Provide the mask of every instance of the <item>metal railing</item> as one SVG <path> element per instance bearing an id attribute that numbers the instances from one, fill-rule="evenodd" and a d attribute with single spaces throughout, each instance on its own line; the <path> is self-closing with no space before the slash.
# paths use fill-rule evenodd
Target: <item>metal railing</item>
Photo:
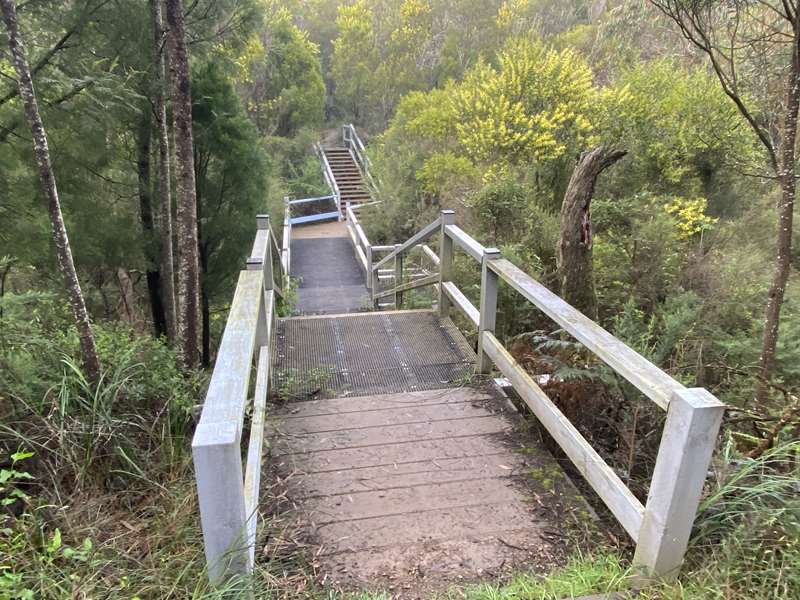
<path id="1" fill-rule="evenodd" d="M 284 199 L 290 219 L 292 225 L 307 224 L 332 220 L 342 220 L 343 214 L 336 195 L 322 196 L 298 199 L 286 197 Z M 313 205 L 323 205 L 322 211 L 314 212 L 304 211 L 308 214 L 296 216 L 293 213 L 293 208 L 298 207 L 308 209 L 315 210 Z M 324 211 L 324 203 L 334 203 L 334 210 Z"/>
<path id="2" fill-rule="evenodd" d="M 365 257 L 374 301 L 386 296 L 394 296 L 397 309 L 401 306 L 404 291 L 427 285 L 438 285 L 438 312 L 444 318 L 454 306 L 478 329 L 478 372 L 488 375 L 494 365 L 511 383 L 522 399 L 636 543 L 634 562 L 646 576 L 670 576 L 676 574 L 683 560 L 724 411 L 725 406 L 704 388 L 688 389 L 503 257 L 498 249 L 483 246 L 456 225 L 454 212 L 445 210 L 440 217 L 403 243 L 396 246 L 369 247 L 365 236 L 357 235 L 355 240 Z M 602 458 L 495 336 L 498 284 L 501 279 L 505 282 L 667 413 L 657 458 L 646 503 L 642 504 L 610 466 Z M 439 274 L 403 283 L 403 256 L 438 233 L 440 237 Z M 452 280 L 453 255 L 456 248 L 477 262 L 481 269 L 480 304 L 476 308 Z M 376 280 L 389 267 L 393 268 L 395 286 L 389 290 L 377 291 Z M 378 262 L 371 260 L 378 248 L 390 251 Z"/>
<path id="3" fill-rule="evenodd" d="M 274 331 L 275 305 L 288 281 L 290 223 L 284 222 L 283 249 L 279 248 L 267 215 L 258 215 L 255 241 L 245 269 L 240 273 L 200 418 L 191 444 L 209 579 L 216 584 L 232 574 L 246 574 L 252 569 L 254 561 L 266 403 L 270 373 L 270 341 Z M 246 457 L 243 462 L 242 439 L 250 394 L 253 398 Z M 250 389 L 251 371 L 256 368 L 255 385 Z"/>

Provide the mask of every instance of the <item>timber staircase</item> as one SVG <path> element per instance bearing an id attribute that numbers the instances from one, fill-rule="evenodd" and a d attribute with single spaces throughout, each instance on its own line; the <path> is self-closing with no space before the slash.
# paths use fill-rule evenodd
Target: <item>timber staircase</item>
<path id="1" fill-rule="evenodd" d="M 293 214 L 291 210 L 289 216 L 291 224 L 306 224 L 336 219 L 341 220 L 346 219 L 346 210 L 348 206 L 358 207 L 374 203 L 374 192 L 377 188 L 377 182 L 371 172 L 371 163 L 364 146 L 353 125 L 344 125 L 341 130 L 341 137 L 331 145 L 313 144 L 313 150 L 319 160 L 325 182 L 330 191 L 329 195 L 313 198 L 295 199 L 285 198 L 287 204 L 303 214 Z"/>
<path id="2" fill-rule="evenodd" d="M 333 178 L 339 191 L 341 205 L 366 203 L 372 200 L 371 194 L 367 187 L 358 164 L 348 148 L 344 147 L 329 147 L 321 149 L 327 161 L 330 166 Z"/>
<path id="3" fill-rule="evenodd" d="M 573 516 L 593 514 L 517 410 L 529 410 L 530 419 L 547 432 L 636 544 L 633 562 L 648 577 L 673 574 L 681 565 L 725 406 L 703 388 L 688 389 L 541 285 L 497 251 L 483 246 L 457 225 L 453 211 L 447 211 L 402 244 L 371 245 L 360 222 L 357 210 L 371 210 L 363 204 L 345 203 L 330 161 L 352 174 L 352 166 L 342 152 L 318 149 L 323 165 L 327 165 L 339 220 L 332 223 L 299 224 L 291 209 L 318 198 L 287 202 L 280 247 L 267 216 L 258 216 L 258 230 L 246 270 L 241 272 L 202 413 L 192 445 L 208 571 L 212 582 L 219 583 L 232 574 L 248 574 L 268 542 L 258 536 L 262 479 L 288 501 L 275 518 L 295 522 L 304 533 L 309 560 L 324 585 L 387 590 L 395 598 L 425 598 L 466 581 L 493 579 L 521 569 L 542 571 L 564 560 Z M 657 460 L 645 503 L 627 486 L 510 353 L 495 333 L 500 282 L 531 304 L 667 413 Z M 481 282 L 477 307 L 452 280 L 455 251 L 478 264 Z M 300 279 L 295 315 L 277 318 L 278 298 L 288 299 L 293 278 Z M 491 384 L 491 374 L 500 372 L 519 397 L 515 407 Z M 402 311 L 404 302 L 424 287 L 429 307 Z M 345 127 L 344 139 L 352 144 L 348 153 L 366 175 L 364 150 L 349 154 L 356 145 Z M 243 453 L 245 418 L 250 415 L 249 440 Z M 476 344 L 469 343 L 457 325 L 472 330 Z"/>

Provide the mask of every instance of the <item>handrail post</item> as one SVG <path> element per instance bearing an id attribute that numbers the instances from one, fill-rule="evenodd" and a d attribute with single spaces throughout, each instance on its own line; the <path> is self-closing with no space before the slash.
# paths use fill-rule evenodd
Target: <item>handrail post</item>
<path id="1" fill-rule="evenodd" d="M 285 280 L 282 284 L 286 285 L 290 278 L 291 260 L 291 207 L 288 197 L 284 197 L 285 207 L 284 224 L 282 236 L 282 246 L 281 261 Z"/>
<path id="2" fill-rule="evenodd" d="M 395 288 L 402 283 L 403 262 L 402 253 L 398 252 L 394 260 L 394 286 Z M 402 292 L 395 291 L 394 296 L 395 309 L 400 310 L 402 302 Z M 395 244 L 395 250 L 399 249 L 402 244 Z"/>
<path id="3" fill-rule="evenodd" d="M 268 323 L 262 309 L 259 313 L 256 329 L 256 333 L 257 347 L 268 345 L 269 341 L 267 337 L 268 327 Z M 255 257 L 251 257 L 246 260 L 246 270 L 251 271 L 260 271 L 264 272 L 266 267 L 263 263 L 261 258 Z M 264 283 L 262 287 L 262 294 L 268 289 L 274 289 L 272 288 L 266 288 L 266 279 L 264 279 Z"/>
<path id="4" fill-rule="evenodd" d="M 438 309 L 440 318 L 445 318 L 449 316 L 450 302 L 444 290 L 443 283 L 451 280 L 452 276 L 453 248 L 453 241 L 446 232 L 446 227 L 455 223 L 455 212 L 451 210 L 441 210 L 441 217 L 440 248 L 440 272 L 438 296 Z"/>
<path id="5" fill-rule="evenodd" d="M 371 294 L 374 290 L 373 277 L 373 270 L 372 268 L 373 264 L 372 249 L 372 245 L 365 247 L 365 251 L 367 262 L 366 283 L 368 289 Z"/>
<path id="6" fill-rule="evenodd" d="M 212 583 L 220 583 L 229 575 L 247 573 L 249 560 L 246 541 L 246 513 L 243 484 L 243 471 L 240 436 L 235 422 L 219 423 L 201 423 L 197 427 L 192 445 L 192 450 L 201 521 L 209 578 Z"/>
<path id="7" fill-rule="evenodd" d="M 642 568 L 644 577 L 675 577 L 681 565 L 695 518 L 725 407 L 716 397 L 703 388 L 675 390 L 668 406 L 666 419 L 634 557 L 634 565 Z"/>
<path id="8" fill-rule="evenodd" d="M 477 354 L 478 362 L 477 369 L 479 374 L 490 374 L 492 366 L 492 360 L 485 352 L 483 348 L 483 334 L 488 331 L 495 334 L 498 285 L 499 277 L 497 273 L 489 268 L 488 262 L 500 258 L 501 252 L 496 248 L 484 248 L 481 264 L 481 280 L 480 303 L 479 309 L 480 313 Z"/>
<path id="9" fill-rule="evenodd" d="M 270 218 L 269 214 L 260 214 L 256 216 L 258 230 L 266 230 L 267 234 L 267 239 L 266 254 L 264 258 L 263 273 L 264 271 L 264 286 L 265 290 L 270 290 L 274 289 L 274 279 L 273 262 L 271 233 Z"/>

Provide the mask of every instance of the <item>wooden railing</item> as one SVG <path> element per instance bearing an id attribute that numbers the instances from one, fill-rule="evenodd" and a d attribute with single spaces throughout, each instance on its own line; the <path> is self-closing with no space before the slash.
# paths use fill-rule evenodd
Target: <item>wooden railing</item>
<path id="1" fill-rule="evenodd" d="M 647 576 L 668 576 L 677 573 L 685 553 L 725 406 L 703 388 L 687 388 L 560 298 L 502 256 L 499 250 L 483 246 L 456 225 L 454 211 L 442 211 L 440 217 L 398 246 L 370 246 L 357 223 L 354 242 L 365 259 L 374 301 L 385 296 L 394 296 L 397 309 L 402 305 L 402 292 L 426 285 L 438 285 L 438 312 L 445 318 L 454 306 L 478 329 L 478 372 L 488 374 L 495 367 L 508 379 L 522 399 L 636 543 L 634 562 Z M 667 413 L 657 458 L 646 503 L 642 504 L 618 476 L 495 336 L 498 284 L 501 279 L 505 282 Z M 403 283 L 403 256 L 438 233 L 440 240 L 438 274 Z M 462 251 L 481 266 L 480 304 L 476 308 L 452 280 L 454 249 Z M 394 271 L 394 288 L 377 292 L 378 275 L 390 265 Z M 379 249 L 389 251 L 380 261 L 371 260 Z"/>
<path id="2" fill-rule="evenodd" d="M 340 221 L 342 217 L 341 195 L 332 170 L 326 155 L 322 147 L 319 143 L 314 143 L 313 148 L 314 152 L 320 161 L 324 178 L 327 185 L 331 191 Z"/>
<path id="3" fill-rule="evenodd" d="M 347 229 L 356 254 L 357 262 L 365 274 L 366 286 L 370 290 L 373 303 L 378 307 L 382 307 L 380 300 L 388 296 L 394 297 L 391 305 L 397 306 L 401 303 L 403 291 L 430 285 L 438 286 L 438 274 L 425 269 L 417 269 L 411 274 L 414 280 L 405 284 L 402 283 L 402 274 L 408 272 L 402 261 L 404 253 L 396 253 L 398 246 L 371 245 L 357 215 L 357 211 L 366 208 L 372 204 L 347 205 L 345 212 Z M 413 248 L 421 250 L 429 262 L 438 268 L 439 258 L 426 244 L 418 244 Z M 395 285 L 391 290 L 381 290 L 380 282 L 385 280 L 392 281 Z M 374 262 L 378 255 L 384 255 L 390 253 L 384 259 Z"/>
<path id="4" fill-rule="evenodd" d="M 357 132 L 353 124 L 347 124 L 342 126 L 342 139 L 345 147 L 349 149 L 354 159 L 360 168 L 370 186 L 376 191 L 377 185 L 372 173 L 372 164 L 364 145 Z"/>
<path id="5" fill-rule="evenodd" d="M 265 411 L 270 372 L 270 341 L 274 330 L 275 304 L 288 280 L 290 223 L 284 222 L 283 250 L 279 247 L 267 215 L 258 215 L 257 230 L 250 258 L 246 262 L 246 269 L 240 273 L 200 418 L 192 443 L 192 449 L 203 535 L 209 577 L 215 584 L 232 574 L 246 574 L 253 568 L 258 511 Z M 245 463 L 243 459 L 242 438 L 250 394 L 253 399 Z M 251 371 L 256 368 L 255 385 L 250 389 Z"/>

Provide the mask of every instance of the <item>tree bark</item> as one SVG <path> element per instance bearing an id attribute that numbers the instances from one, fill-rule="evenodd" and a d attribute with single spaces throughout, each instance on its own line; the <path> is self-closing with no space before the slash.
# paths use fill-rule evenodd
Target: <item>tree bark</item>
<path id="1" fill-rule="evenodd" d="M 165 33 L 162 16 L 162 0 L 151 0 L 151 12 L 154 38 L 153 51 L 153 63 L 155 72 L 154 85 L 154 110 L 157 129 L 158 151 L 158 192 L 160 203 L 160 218 L 159 227 L 161 239 L 161 289 L 168 339 L 174 343 L 176 338 L 176 313 L 172 213 L 170 159 L 168 128 L 166 105 L 166 89 L 167 85 L 165 63 Z"/>
<path id="2" fill-rule="evenodd" d="M 797 131 L 798 110 L 800 106 L 800 26 L 795 25 L 791 71 L 787 83 L 787 96 L 785 117 L 781 143 L 781 169 L 778 174 L 781 182 L 781 198 L 778 207 L 778 228 L 776 250 L 772 281 L 769 289 L 765 308 L 764 327 L 762 338 L 762 351 L 760 357 L 760 372 L 761 378 L 757 383 L 756 398 L 759 403 L 763 403 L 768 397 L 769 389 L 765 382 L 770 380 L 774 369 L 775 355 L 779 332 L 780 314 L 784 298 L 786 285 L 790 274 L 793 225 L 793 217 L 796 188 L 795 150 Z"/>
<path id="3" fill-rule="evenodd" d="M 177 253 L 178 257 L 176 334 L 180 362 L 184 368 L 192 368 L 198 365 L 199 289 L 196 197 L 193 151 L 192 113 L 189 67 L 184 28 L 184 19 L 181 0 L 166 0 L 166 5 L 173 104 L 173 125 L 175 146 L 177 225 Z"/>
<path id="4" fill-rule="evenodd" d="M 161 288 L 161 275 L 158 268 L 158 258 L 156 250 L 156 234 L 154 226 L 151 195 L 150 158 L 151 123 L 149 110 L 144 110 L 140 124 L 137 143 L 137 161 L 138 187 L 140 207 L 140 218 L 143 235 L 143 246 L 146 262 L 146 279 L 152 319 L 155 336 L 160 337 L 167 333 Z"/>
<path id="5" fill-rule="evenodd" d="M 560 233 L 557 248 L 558 279 L 562 298 L 592 319 L 597 319 L 597 302 L 593 277 L 592 250 L 592 230 L 590 212 L 590 205 L 594 192 L 597 179 L 601 172 L 622 158 L 626 152 L 604 146 L 600 146 L 582 153 L 574 169 L 565 193 L 560 215 Z"/>
<path id="6" fill-rule="evenodd" d="M 101 368 L 86 305 L 72 256 L 71 249 L 61 209 L 55 175 L 53 171 L 45 128 L 39 113 L 38 105 L 23 42 L 18 25 L 15 2 L 11 0 L 0 0 L 0 8 L 7 31 L 10 50 L 18 81 L 19 93 L 32 134 L 34 154 L 38 168 L 43 191 L 48 201 L 48 208 L 59 267 L 63 277 L 78 331 L 83 365 L 87 378 L 91 381 L 97 381 Z"/>

